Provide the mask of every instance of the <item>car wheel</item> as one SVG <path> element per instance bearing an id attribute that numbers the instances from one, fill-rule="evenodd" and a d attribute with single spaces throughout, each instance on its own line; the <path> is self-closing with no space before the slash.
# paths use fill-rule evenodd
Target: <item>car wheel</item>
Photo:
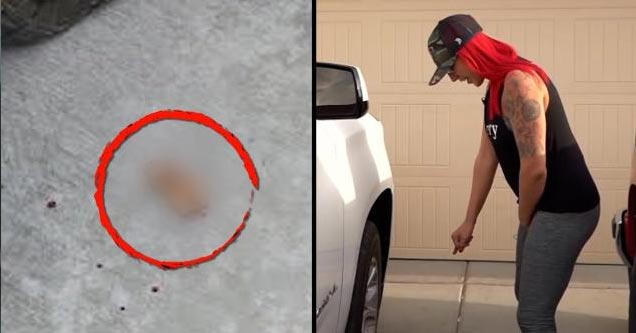
<path id="1" fill-rule="evenodd" d="M 67 29 L 81 18 L 85 16 L 103 0 L 49 0 L 45 1 L 39 0 L 2 0 L 1 24 L 2 30 L 2 45 L 17 45 L 26 44 L 35 40 L 58 33 Z"/>
<path id="2" fill-rule="evenodd" d="M 357 266 L 353 294 L 349 314 L 346 332 L 350 333 L 367 332 L 376 332 L 378 323 L 382 292 L 383 288 L 381 243 L 378 230 L 373 222 L 368 221 L 365 226 L 361 243 Z"/>

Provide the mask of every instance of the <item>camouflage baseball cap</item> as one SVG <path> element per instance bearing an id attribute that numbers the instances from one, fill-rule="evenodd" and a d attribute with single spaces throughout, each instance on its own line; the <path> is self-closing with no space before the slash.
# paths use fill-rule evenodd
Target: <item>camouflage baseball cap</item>
<path id="1" fill-rule="evenodd" d="M 457 14 L 445 18 L 439 22 L 430 35 L 428 42 L 428 48 L 432 58 L 437 66 L 437 68 L 428 84 L 435 85 L 450 71 L 454 64 L 457 56 L 457 52 L 477 33 L 483 30 L 472 16 L 463 14 Z"/>

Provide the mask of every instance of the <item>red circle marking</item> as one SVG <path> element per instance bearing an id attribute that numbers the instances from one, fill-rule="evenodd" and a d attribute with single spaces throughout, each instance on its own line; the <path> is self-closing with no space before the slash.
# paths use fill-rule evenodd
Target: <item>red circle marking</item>
<path id="1" fill-rule="evenodd" d="M 116 136 L 114 140 L 106 145 L 101 155 L 99 164 L 95 173 L 95 179 L 96 191 L 94 196 L 98 209 L 101 223 L 118 246 L 132 257 L 143 260 L 162 269 L 175 269 L 194 266 L 213 259 L 238 238 L 251 214 L 251 205 L 255 189 L 259 190 L 259 179 L 256 169 L 250 156 L 237 138 L 229 131 L 210 117 L 198 112 L 175 110 L 160 110 L 147 115 L 126 127 Z M 250 196 L 250 205 L 244 214 L 241 222 L 230 237 L 224 243 L 209 254 L 193 259 L 182 261 L 161 261 L 146 255 L 138 251 L 124 240 L 113 226 L 107 213 L 104 200 L 104 191 L 107 175 L 107 169 L 115 153 L 126 140 L 146 126 L 162 120 L 178 120 L 194 122 L 209 128 L 221 135 L 234 149 L 242 160 L 245 169 L 254 188 Z"/>

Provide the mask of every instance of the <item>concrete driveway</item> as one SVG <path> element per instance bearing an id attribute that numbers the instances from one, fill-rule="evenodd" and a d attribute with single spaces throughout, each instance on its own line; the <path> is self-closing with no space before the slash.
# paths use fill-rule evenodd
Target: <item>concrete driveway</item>
<path id="1" fill-rule="evenodd" d="M 516 322 L 516 300 L 514 294 L 514 263 L 447 261 L 391 260 L 389 264 L 379 324 L 379 332 L 424 333 L 503 333 L 520 332 Z M 577 265 L 569 287 L 560 303 L 556 317 L 559 333 L 627 333 L 628 298 L 629 294 L 626 268 L 622 266 L 604 265 Z"/>
<path id="2" fill-rule="evenodd" d="M 1 332 L 307 332 L 311 330 L 311 3 L 306 1 L 131 1 L 110 1 L 63 34 L 29 47 L 3 49 L 1 61 L 1 242 Z M 251 155 L 262 183 L 253 200 L 252 215 L 238 240 L 214 260 L 191 269 L 163 270 L 131 257 L 118 248 L 102 226 L 96 209 L 94 176 L 103 148 L 126 126 L 156 109 L 195 110 L 215 119 L 238 137 Z M 106 207 L 121 235 L 140 251 L 163 260 L 182 260 L 207 254 L 231 236 L 249 203 L 250 187 L 240 158 L 214 133 L 193 123 L 170 121 L 152 124 L 129 139 L 111 161 L 106 188 Z M 175 154 L 205 175 L 203 180 L 216 195 L 211 219 L 186 226 L 143 195 L 140 168 L 149 157 Z"/>

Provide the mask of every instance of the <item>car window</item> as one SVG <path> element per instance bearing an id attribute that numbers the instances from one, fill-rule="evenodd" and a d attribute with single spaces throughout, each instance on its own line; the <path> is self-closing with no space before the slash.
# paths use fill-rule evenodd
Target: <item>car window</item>
<path id="1" fill-rule="evenodd" d="M 316 106 L 339 105 L 350 105 L 356 103 L 356 89 L 354 76 L 352 72 L 339 69 L 324 67 L 318 67 L 316 70 L 317 77 L 316 86 Z"/>

